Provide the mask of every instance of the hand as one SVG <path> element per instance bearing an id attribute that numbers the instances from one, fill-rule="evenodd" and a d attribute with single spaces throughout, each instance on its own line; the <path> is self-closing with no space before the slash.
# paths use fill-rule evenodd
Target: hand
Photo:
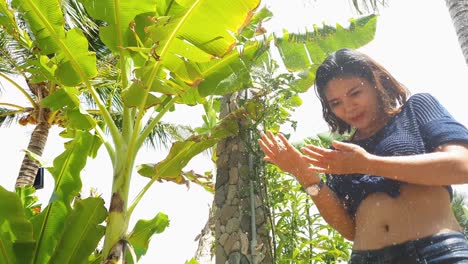
<path id="1" fill-rule="evenodd" d="M 332 145 L 334 146 L 335 150 L 309 145 L 301 149 L 304 153 L 308 155 L 307 160 L 313 165 L 312 169 L 316 172 L 321 173 L 340 174 L 369 173 L 369 162 L 371 154 L 361 147 L 355 144 L 333 141 Z"/>
<path id="2" fill-rule="evenodd" d="M 288 141 L 282 134 L 274 135 L 270 130 L 266 134 L 262 133 L 261 137 L 258 141 L 262 150 L 266 155 L 264 160 L 275 164 L 282 170 L 295 176 L 301 184 L 305 185 L 314 183 L 319 181 L 319 177 L 311 168 L 307 156 L 304 155 L 288 142 Z M 310 178 L 312 176 L 315 178 Z"/>

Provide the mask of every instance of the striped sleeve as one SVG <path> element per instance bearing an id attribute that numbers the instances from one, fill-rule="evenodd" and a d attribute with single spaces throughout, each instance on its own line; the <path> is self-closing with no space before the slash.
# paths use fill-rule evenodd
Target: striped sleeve
<path id="1" fill-rule="evenodd" d="M 463 143 L 468 143 L 468 131 L 465 126 L 455 120 L 447 110 L 440 104 L 438 100 L 428 93 L 414 94 L 408 101 L 411 105 L 414 111 L 427 152 L 432 152 L 439 146 L 448 143 L 456 142 Z"/>

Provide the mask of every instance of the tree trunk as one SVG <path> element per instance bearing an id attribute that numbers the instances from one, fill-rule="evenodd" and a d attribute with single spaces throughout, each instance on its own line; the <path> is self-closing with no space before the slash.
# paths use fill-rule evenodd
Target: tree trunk
<path id="1" fill-rule="evenodd" d="M 466 62 L 468 64 L 468 0 L 445 0 L 456 31 L 461 48 Z"/>
<path id="2" fill-rule="evenodd" d="M 214 226 L 213 207 L 209 207 L 209 215 L 207 221 L 200 234 L 194 239 L 199 242 L 198 247 L 195 253 L 195 259 L 200 263 L 207 264 L 212 262 L 214 254 L 213 250 L 213 242 L 215 241 Z"/>
<path id="3" fill-rule="evenodd" d="M 239 120 L 240 132 L 238 136 L 228 138 L 218 143 L 217 148 L 217 174 L 215 190 L 215 214 L 216 264 L 234 263 L 251 264 L 261 263 L 272 263 L 271 252 L 269 245 L 269 234 L 264 205 L 258 194 L 253 188 L 252 169 L 249 165 L 249 154 L 245 146 L 247 127 Z M 238 99 L 236 95 L 226 95 L 222 104 L 221 118 L 238 108 L 236 103 Z"/>
<path id="4" fill-rule="evenodd" d="M 32 133 L 27 149 L 31 152 L 41 156 L 43 152 L 48 136 L 50 128 L 50 124 L 47 122 L 40 122 L 35 128 Z M 20 187 L 28 185 L 33 185 L 39 166 L 38 162 L 31 159 L 28 154 L 25 154 L 16 182 L 16 187 Z"/>

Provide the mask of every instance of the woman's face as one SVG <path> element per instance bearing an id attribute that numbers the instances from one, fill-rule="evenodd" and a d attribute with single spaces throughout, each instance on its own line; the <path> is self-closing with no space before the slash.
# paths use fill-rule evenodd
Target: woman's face
<path id="1" fill-rule="evenodd" d="M 385 123 L 385 118 L 389 116 L 381 109 L 377 94 L 377 91 L 373 84 L 372 84 L 364 78 L 356 77 L 338 77 L 328 82 L 328 83 L 325 89 L 325 96 L 331 110 L 336 116 L 352 127 L 356 128 L 360 136 L 370 136 L 379 130 Z"/>

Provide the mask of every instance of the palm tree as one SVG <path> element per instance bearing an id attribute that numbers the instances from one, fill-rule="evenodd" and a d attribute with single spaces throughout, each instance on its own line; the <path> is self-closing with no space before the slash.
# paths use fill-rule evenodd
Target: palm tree
<path id="1" fill-rule="evenodd" d="M 7 29 L 15 31 L 9 32 L 4 31 L 0 32 L 0 76 L 23 94 L 29 103 L 28 107 L 6 102 L 0 103 L 0 126 L 7 126 L 13 122 L 17 122 L 22 125 L 26 125 L 30 124 L 35 126 L 31 135 L 25 156 L 21 165 L 15 186 L 19 187 L 33 184 L 40 164 L 30 156 L 29 152 L 36 155 L 41 156 L 48 138 L 49 131 L 52 125 L 60 125 L 64 120 L 61 119 L 60 111 L 51 111 L 49 108 L 42 106 L 41 101 L 50 94 L 58 90 L 55 83 L 46 80 L 47 79 L 34 63 L 31 63 L 32 59 L 37 55 L 31 45 L 32 42 L 23 23 L 19 19 L 18 24 Z M 61 2 L 66 11 L 65 16 L 68 28 L 80 26 L 83 30 L 90 41 L 90 46 L 101 55 L 105 53 L 97 39 L 97 24 L 87 16 L 82 5 L 75 0 L 69 0 Z M 16 81 L 21 79 L 25 81 L 26 86 L 22 86 Z"/>
<path id="2" fill-rule="evenodd" d="M 451 17 L 458 37 L 459 43 L 463 53 L 466 63 L 468 63 L 468 5 L 468 1 L 464 0 L 460 1 L 461 0 L 446 0 L 447 7 Z"/>

